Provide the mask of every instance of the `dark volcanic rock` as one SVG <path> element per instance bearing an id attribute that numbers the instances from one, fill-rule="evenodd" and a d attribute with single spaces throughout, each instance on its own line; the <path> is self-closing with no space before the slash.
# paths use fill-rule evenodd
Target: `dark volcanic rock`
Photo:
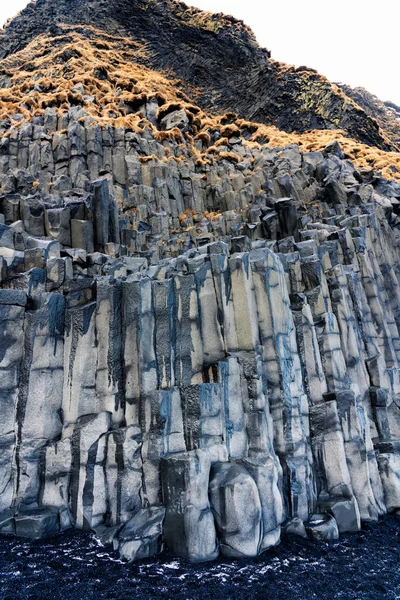
<path id="1" fill-rule="evenodd" d="M 346 95 L 353 99 L 365 112 L 368 115 L 377 121 L 382 131 L 395 146 L 400 150 L 400 107 L 390 101 L 384 102 L 377 98 L 377 97 L 361 87 L 352 88 L 348 85 L 340 84 L 340 87 Z"/>
<path id="2" fill-rule="evenodd" d="M 391 144 L 381 134 L 375 120 L 353 103 L 335 86 L 311 69 L 298 70 L 269 59 L 269 51 L 259 47 L 251 30 L 242 23 L 232 18 L 219 15 L 211 16 L 194 8 L 188 9 L 183 3 L 167 0 L 97 0 L 93 2 L 88 0 L 40 0 L 30 3 L 15 19 L 8 23 L 0 38 L 0 59 L 23 48 L 38 34 L 46 32 L 57 35 L 59 23 L 91 25 L 115 35 L 125 35 L 146 45 L 153 68 L 171 70 L 189 86 L 194 86 L 201 91 L 196 100 L 200 106 L 237 112 L 239 116 L 251 120 L 275 125 L 283 130 L 300 132 L 312 129 L 344 129 L 352 137 L 364 143 L 390 150 Z"/>
<path id="3" fill-rule="evenodd" d="M 355 141 L 334 139 L 319 152 L 301 152 L 297 146 L 271 148 L 251 131 L 276 131 L 226 115 L 207 114 L 188 100 L 179 84 L 142 65 L 151 55 L 154 67 L 168 66 L 203 90 L 202 104 L 222 107 L 238 99 L 237 111 L 251 115 L 257 101 L 257 118 L 267 120 L 262 101 L 290 130 L 306 102 L 302 126 L 336 126 L 348 120 L 358 139 L 373 141 L 365 114 L 312 71 L 288 69 L 269 60 L 246 27 L 230 18 L 210 16 L 175 2 L 84 2 L 43 0 L 29 6 L 2 34 L 3 66 L 14 74 L 16 102 L 5 103 L 9 91 L 1 89 L 0 173 L 0 531 L 39 539 L 70 527 L 94 532 L 129 561 L 151 557 L 165 547 L 192 562 L 215 560 L 219 554 L 255 557 L 280 543 L 282 529 L 317 541 L 360 530 L 364 523 L 400 509 L 400 185 L 371 170 L 357 169 L 348 158 Z M 51 29 L 51 37 L 40 36 L 18 54 L 33 35 Z M 330 97 L 316 110 L 321 90 Z M 399 164 L 395 151 L 386 160 Z M 380 159 L 386 152 L 373 150 Z"/>
<path id="4" fill-rule="evenodd" d="M 1 537 L 0 556 L 0 587 L 2 599 L 37 600 L 50 597 L 56 600 L 111 600 L 119 598 L 139 597 L 143 600 L 171 599 L 184 600 L 207 600 L 211 598 L 257 600 L 301 600 L 306 599 L 327 600 L 396 600 L 400 592 L 399 555 L 400 525 L 396 518 L 390 515 L 376 524 L 365 525 L 360 533 L 344 535 L 340 541 L 322 542 L 317 543 L 297 537 L 283 537 L 281 544 L 255 559 L 219 559 L 214 563 L 191 565 L 169 553 L 133 564 L 122 564 L 115 554 L 102 547 L 94 536 L 75 531 L 52 538 L 47 541 L 29 542 L 19 539 Z"/>

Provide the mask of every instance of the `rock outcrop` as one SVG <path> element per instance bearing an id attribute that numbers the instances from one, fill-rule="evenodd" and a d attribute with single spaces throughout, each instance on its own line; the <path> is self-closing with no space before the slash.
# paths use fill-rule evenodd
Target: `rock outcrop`
<path id="1" fill-rule="evenodd" d="M 381 129 L 397 148 L 400 148 L 400 107 L 389 101 L 384 102 L 361 87 L 352 88 L 343 84 L 338 84 L 339 86 L 346 95 L 354 100 L 366 113 L 377 121 Z"/>
<path id="2" fill-rule="evenodd" d="M 59 24 L 94 26 L 113 35 L 125 36 L 138 42 L 147 49 L 146 65 L 158 70 L 168 70 L 184 81 L 189 94 L 193 85 L 197 90 L 196 103 L 204 109 L 235 111 L 243 119 L 275 125 L 281 130 L 302 132 L 314 129 L 341 129 L 360 142 L 387 150 L 394 146 L 380 129 L 376 121 L 335 85 L 311 69 L 301 67 L 297 69 L 270 59 L 270 53 L 259 46 L 252 31 L 241 22 L 231 17 L 206 13 L 176 0 L 39 0 L 30 3 L 15 19 L 8 23 L 0 38 L 0 59 L 24 48 L 37 36 L 45 33 L 62 34 Z"/>
<path id="3" fill-rule="evenodd" d="M 75 89 L 57 109 L 49 106 L 33 116 L 13 114 L 3 123 L 0 145 L 0 402 L 2 417 L 0 424 L 0 533 L 39 538 L 72 526 L 97 533 L 104 543 L 111 543 L 127 561 L 147 557 L 167 547 L 192 561 L 210 560 L 218 556 L 254 556 L 279 542 L 281 530 L 318 539 L 336 539 L 341 532 L 358 531 L 360 523 L 400 509 L 400 184 L 353 164 L 334 141 L 322 151 L 303 152 L 295 145 L 274 148 L 249 140 L 242 122 L 231 115 L 218 119 L 205 115 L 199 135 L 201 109 L 145 96 L 131 108 L 132 124 L 111 116 L 106 119 L 85 109 L 86 84 L 72 80 Z M 12 33 L 23 27 L 19 18 L 9 26 L 2 43 L 7 52 L 15 51 Z M 49 3 L 40 0 L 23 14 L 33 18 Z M 160 2 L 156 14 L 167 8 Z"/>

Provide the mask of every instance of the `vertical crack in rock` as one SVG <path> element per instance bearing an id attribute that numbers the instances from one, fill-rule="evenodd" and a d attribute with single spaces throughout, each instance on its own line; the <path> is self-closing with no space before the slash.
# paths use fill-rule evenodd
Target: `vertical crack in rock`
<path id="1" fill-rule="evenodd" d="M 109 33 L 72 23 L 81 10 L 75 2 L 69 25 L 57 25 L 58 36 L 34 39 L 35 45 L 14 53 L 15 32 L 25 30 L 20 18 L 8 26 L 0 43 L 1 68 L 12 75 L 14 101 L 0 120 L 0 531 L 35 538 L 53 535 L 71 526 L 93 532 L 128 560 L 149 557 L 166 547 L 192 561 L 210 560 L 218 556 L 255 556 L 280 542 L 281 533 L 299 532 L 313 539 L 336 539 L 342 532 L 359 531 L 361 523 L 400 510 L 400 186 L 353 157 L 353 141 L 302 141 L 303 152 L 287 138 L 271 138 L 272 129 L 242 120 L 232 113 L 216 116 L 193 104 L 180 83 L 142 66 L 146 49 L 121 35 L 135 29 L 133 19 Z M 258 50 L 248 31 L 233 24 L 222 45 L 229 49 L 229 40 L 251 58 Z M 196 40 L 210 39 L 211 53 L 216 47 L 212 19 L 192 27 Z M 362 117 L 358 138 L 376 140 L 389 151 L 389 145 Z M 397 153 L 375 149 L 383 163 L 396 169 Z M 268 115 L 263 109 L 252 110 L 247 89 L 242 110 Z M 281 75 L 297 91 L 296 72 Z M 159 23 L 171 15 L 172 5 L 156 15 Z M 30 9 L 33 15 L 41 14 L 47 0 Z M 219 94 L 208 102 L 223 104 Z M 54 15 L 64 15 L 61 1 Z M 123 1 L 121 16 L 130 12 Z"/>

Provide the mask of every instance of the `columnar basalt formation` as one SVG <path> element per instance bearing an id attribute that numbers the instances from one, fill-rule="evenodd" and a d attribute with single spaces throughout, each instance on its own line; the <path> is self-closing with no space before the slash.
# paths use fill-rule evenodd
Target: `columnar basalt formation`
<path id="1" fill-rule="evenodd" d="M 172 550 L 193 560 L 211 559 L 220 551 L 229 556 L 254 555 L 279 542 L 281 524 L 322 512 L 333 514 L 339 531 L 357 531 L 361 519 L 373 519 L 400 506 L 398 472 L 399 406 L 399 218 L 394 214 L 400 194 L 400 185 L 361 175 L 334 144 L 323 153 L 300 154 L 298 148 L 249 150 L 242 146 L 244 163 L 222 162 L 198 178 L 194 166 L 171 157 L 179 148 L 177 141 L 158 142 L 123 130 L 86 128 L 75 121 L 73 112 L 58 119 L 69 123 L 66 133 L 55 133 L 48 149 L 48 111 L 43 122 L 20 128 L 13 149 L 8 144 L 2 156 L 2 288 L 0 298 L 2 321 L 2 486 L 0 498 L 3 520 L 2 531 L 40 535 L 71 525 L 113 537 L 123 556 L 142 557 L 161 548 L 163 539 Z M 91 181 L 87 161 L 93 153 L 104 177 Z M 37 144 L 46 146 L 48 163 L 34 164 Z M 161 158 L 140 162 L 143 146 L 150 146 Z M 171 158 L 161 161 L 168 146 Z M 227 209 L 210 215 L 217 205 Z M 94 149 L 93 131 L 99 140 Z"/>
<path id="2" fill-rule="evenodd" d="M 360 523 L 400 509 L 400 185 L 366 169 L 356 168 L 334 141 L 322 151 L 301 153 L 297 145 L 273 148 L 250 142 L 232 115 L 198 139 L 191 136 L 196 109 L 145 97 L 135 109 L 140 126 L 130 128 L 89 115 L 83 106 L 86 93 L 83 83 L 69 99 L 69 111 L 48 107 L 30 120 L 18 113 L 1 123 L 0 158 L 0 408 L 0 533 L 39 538 L 73 527 L 94 532 L 129 561 L 151 556 L 165 547 L 192 561 L 210 560 L 218 556 L 255 556 L 279 542 L 282 530 L 319 539 L 336 539 L 341 532 L 358 531 Z M 205 160 L 204 147 L 213 144 L 216 150 Z"/>

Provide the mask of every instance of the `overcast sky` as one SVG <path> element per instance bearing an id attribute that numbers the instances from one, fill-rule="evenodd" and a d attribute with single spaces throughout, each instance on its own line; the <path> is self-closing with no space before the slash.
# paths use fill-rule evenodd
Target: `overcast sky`
<path id="1" fill-rule="evenodd" d="M 341 82 L 356 86 L 363 86 L 383 100 L 390 100 L 400 105 L 400 76 L 399 72 L 400 50 L 400 0 L 335 0 L 331 2 L 319 0 L 190 0 L 186 2 L 205 10 L 228 13 L 245 21 L 254 31 L 260 44 L 270 50 L 273 58 L 297 66 L 306 65 L 314 68 L 334 82 Z M 4 23 L 8 18 L 13 16 L 27 4 L 27 0 L 0 0 L 0 22 Z"/>

